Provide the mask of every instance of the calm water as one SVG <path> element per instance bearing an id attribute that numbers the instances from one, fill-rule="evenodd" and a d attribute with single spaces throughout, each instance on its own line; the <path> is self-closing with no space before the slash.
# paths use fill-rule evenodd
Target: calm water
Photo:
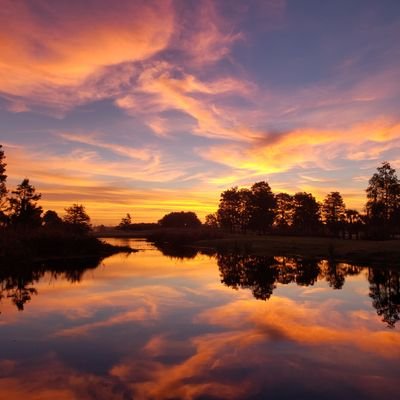
<path id="1" fill-rule="evenodd" d="M 0 399 L 101 399 L 399 399 L 400 355 L 400 276 L 398 271 L 278 257 L 208 256 L 189 252 L 183 259 L 166 256 L 146 242 L 128 241 L 130 245 L 144 250 L 128 256 L 121 254 L 105 259 L 96 267 L 97 259 L 78 265 L 71 271 L 70 266 L 57 263 L 20 276 L 4 276 L 1 284 L 0 345 Z M 113 241 L 126 244 L 126 239 Z"/>

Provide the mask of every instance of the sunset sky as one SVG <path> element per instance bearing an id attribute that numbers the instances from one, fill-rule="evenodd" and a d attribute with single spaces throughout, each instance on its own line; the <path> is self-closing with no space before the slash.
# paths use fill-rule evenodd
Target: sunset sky
<path id="1" fill-rule="evenodd" d="M 217 209 L 220 192 L 234 185 L 247 186 L 266 179 L 274 192 L 310 191 L 321 201 L 329 191 L 340 190 L 347 206 L 362 210 L 368 179 L 384 159 L 400 171 L 400 0 L 256 0 L 252 1 L 118 0 L 0 0 L 0 142 L 6 151 L 10 190 L 26 176 L 43 195 L 41 206 L 61 212 L 72 203 L 84 203 L 94 223 L 115 224 L 129 211 L 135 223 L 156 221 L 169 211 L 194 210 L 201 218 Z"/>

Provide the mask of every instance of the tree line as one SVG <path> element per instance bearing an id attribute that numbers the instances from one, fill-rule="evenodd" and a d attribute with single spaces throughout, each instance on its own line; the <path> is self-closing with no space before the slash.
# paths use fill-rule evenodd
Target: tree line
<path id="1" fill-rule="evenodd" d="M 227 230 L 232 233 L 244 233 L 251 231 L 262 234 L 274 232 L 282 234 L 323 235 L 340 236 L 349 238 L 362 236 L 379 239 L 393 237 L 400 233 L 400 183 L 395 170 L 388 162 L 383 162 L 371 178 L 366 189 L 367 201 L 365 205 L 365 212 L 361 213 L 356 210 L 346 208 L 342 195 L 337 191 L 330 192 L 320 204 L 311 193 L 299 192 L 292 195 L 285 193 L 274 194 L 266 181 L 254 183 L 250 189 L 233 187 L 221 193 L 219 205 L 217 212 L 206 216 L 205 224 L 212 227 L 217 227 Z"/>
<path id="2" fill-rule="evenodd" d="M 10 191 L 7 187 L 7 181 L 5 155 L 1 144 L 0 146 L 0 227 L 4 229 L 12 229 L 20 231 L 26 231 L 41 227 L 57 230 L 68 230 L 75 233 L 83 234 L 87 233 L 91 229 L 90 218 L 83 205 L 75 204 L 69 207 L 65 208 L 65 215 L 61 218 L 54 210 L 49 210 L 43 213 L 43 209 L 38 203 L 41 198 L 41 194 L 37 192 L 35 187 L 31 184 L 27 178 L 23 179 L 21 183 L 16 186 L 15 190 Z"/>
<path id="3" fill-rule="evenodd" d="M 233 187 L 222 192 L 217 212 L 206 216 L 205 225 L 211 227 L 217 227 L 230 232 L 244 233 L 251 231 L 263 234 L 268 233 L 341 236 L 349 238 L 363 236 L 369 238 L 385 239 L 400 234 L 400 183 L 395 170 L 388 162 L 383 162 L 371 178 L 366 189 L 367 198 L 364 213 L 346 208 L 342 195 L 337 191 L 330 192 L 320 204 L 311 193 L 299 192 L 293 195 L 286 193 L 273 193 L 268 183 L 264 181 L 254 183 L 250 189 Z M 38 203 L 42 196 L 26 178 L 12 191 L 8 191 L 5 156 L 2 146 L 0 144 L 0 228 L 14 228 L 20 230 L 41 227 L 66 229 L 80 233 L 87 233 L 91 230 L 90 218 L 83 205 L 75 204 L 65 209 L 65 215 L 61 218 L 54 210 L 49 210 L 44 213 L 42 208 Z M 177 228 L 195 228 L 202 225 L 195 212 L 171 212 L 159 220 L 157 226 Z M 134 225 L 131 217 L 128 213 L 117 227 L 121 229 L 131 229 Z M 142 224 L 144 229 L 152 227 L 156 224 Z"/>

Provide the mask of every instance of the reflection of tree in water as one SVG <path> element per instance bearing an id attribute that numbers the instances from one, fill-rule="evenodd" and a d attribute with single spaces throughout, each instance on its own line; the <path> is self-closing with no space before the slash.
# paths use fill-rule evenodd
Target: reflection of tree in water
<path id="1" fill-rule="evenodd" d="M 312 285 L 320 279 L 326 279 L 331 287 L 335 289 L 342 289 L 346 275 L 354 275 L 360 273 L 362 267 L 355 266 L 343 263 L 337 264 L 330 261 L 319 261 L 312 259 L 306 259 L 287 257 L 263 257 L 233 254 L 225 254 L 216 256 L 221 275 L 221 282 L 236 289 L 241 288 L 248 288 L 252 290 L 254 297 L 265 300 L 269 298 L 275 288 L 277 283 L 284 284 L 288 284 L 293 282 L 301 286 L 307 286 Z"/>
<path id="2" fill-rule="evenodd" d="M 347 276 L 358 275 L 364 267 L 324 260 L 319 262 L 315 260 L 284 257 L 263 257 L 235 254 L 218 254 L 217 259 L 222 283 L 235 289 L 250 289 L 256 299 L 266 300 L 270 298 L 278 283 L 283 284 L 295 283 L 301 286 L 311 286 L 319 280 L 326 280 L 333 289 L 342 289 Z M 393 328 L 400 319 L 400 271 L 387 268 L 369 268 L 368 273 L 368 279 L 370 283 L 370 296 L 373 300 L 373 305 L 381 319 Z"/>
<path id="3" fill-rule="evenodd" d="M 17 307 L 19 311 L 23 311 L 24 308 L 24 304 L 31 300 L 32 295 L 37 295 L 37 290 L 33 287 L 26 287 L 32 282 L 25 282 L 23 278 L 17 278 L 19 279 L 8 280 L 5 282 L 3 281 L 0 289 L 2 293 L 6 293 L 6 296 L 2 295 L 2 297 L 6 297 L 10 299 Z"/>
<path id="4" fill-rule="evenodd" d="M 319 263 L 321 271 L 321 279 L 325 279 L 333 289 L 342 289 L 345 282 L 345 277 L 357 275 L 362 271 L 363 267 L 353 265 L 345 263 L 337 263 L 333 260 L 324 260 Z"/>
<path id="5" fill-rule="evenodd" d="M 383 321 L 386 322 L 389 327 L 394 327 L 400 318 L 400 274 L 398 270 L 394 270 L 387 268 L 368 268 L 368 279 L 370 283 L 370 296 L 373 301 L 373 305 L 376 310 L 378 315 L 381 316 Z"/>
<path id="6" fill-rule="evenodd" d="M 313 285 L 318 279 L 320 273 L 320 269 L 319 265 L 317 261 L 312 259 L 305 259 L 289 257 L 275 257 L 274 260 L 279 270 L 278 282 L 282 284 L 288 284 L 292 282 L 296 283 L 300 286 L 306 286 Z"/>
<path id="7" fill-rule="evenodd" d="M 346 270 L 342 268 L 342 264 L 339 264 L 332 260 L 325 260 L 321 262 L 321 267 L 324 276 L 330 287 L 334 289 L 342 289 L 345 282 Z"/>
<path id="8" fill-rule="evenodd" d="M 31 300 L 33 295 L 37 295 L 39 291 L 33 286 L 47 273 L 51 274 L 52 279 L 64 279 L 70 282 L 79 282 L 86 270 L 95 268 L 101 263 L 101 258 L 94 257 L 71 260 L 55 260 L 47 262 L 44 264 L 38 264 L 31 266 L 24 265 L 2 266 L 0 274 L 0 300 L 9 298 L 19 311 L 23 311 L 25 304 Z"/>
<path id="9" fill-rule="evenodd" d="M 154 244 L 157 248 L 163 255 L 171 258 L 182 259 L 192 259 L 196 257 L 199 251 L 195 248 L 190 246 L 185 246 L 160 242 L 155 242 Z"/>
<path id="10" fill-rule="evenodd" d="M 241 288 L 246 288 L 251 289 L 255 298 L 265 300 L 269 299 L 276 287 L 276 283 L 287 284 L 294 282 L 303 286 L 313 285 L 317 281 L 320 271 L 318 262 L 314 260 L 299 259 L 283 257 L 265 257 L 231 254 L 217 255 L 217 260 L 221 275 L 221 282 L 236 289 Z"/>
<path id="11" fill-rule="evenodd" d="M 217 260 L 221 275 L 221 282 L 235 289 L 242 288 L 246 288 L 251 289 L 255 298 L 265 300 L 269 298 L 276 286 L 275 284 L 278 274 L 273 257 L 269 257 L 245 256 L 237 254 L 218 254 Z"/>

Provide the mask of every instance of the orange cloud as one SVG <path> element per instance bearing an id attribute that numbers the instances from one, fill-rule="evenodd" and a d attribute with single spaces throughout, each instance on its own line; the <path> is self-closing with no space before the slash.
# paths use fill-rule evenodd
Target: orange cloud
<path id="1" fill-rule="evenodd" d="M 40 0 L 33 5 L 22 2 L 3 2 L 0 17 L 0 45 L 2 56 L 0 64 L 0 85 L 3 92 L 15 95 L 24 96 L 39 92 L 49 86 L 75 86 L 103 67 L 130 61 L 145 60 L 166 47 L 174 28 L 174 16 L 170 1 L 157 2 L 139 1 L 132 2 L 126 1 L 119 2 L 117 6 L 111 6 L 107 1 L 74 3 L 52 2 Z"/>
<path id="2" fill-rule="evenodd" d="M 382 120 L 358 124 L 349 129 L 329 131 L 311 129 L 301 130 L 295 130 L 288 133 L 270 135 L 259 141 L 255 140 L 253 144 L 249 146 L 238 145 L 234 144 L 212 147 L 201 153 L 204 158 L 222 163 L 230 167 L 268 174 L 287 171 L 295 167 L 317 166 L 323 169 L 336 168 L 333 161 L 339 157 L 352 159 L 354 150 L 366 145 L 368 153 L 372 153 L 375 159 L 385 150 L 396 145 L 400 146 L 400 124 Z"/>
<path id="3" fill-rule="evenodd" d="M 73 134 L 62 134 L 65 140 L 91 145 L 95 150 L 74 150 L 62 156 L 45 154 L 40 150 L 19 148 L 14 146 L 10 152 L 10 145 L 6 146 L 8 176 L 12 177 L 8 185 L 10 189 L 24 178 L 29 177 L 31 182 L 43 196 L 40 204 L 46 209 L 54 209 L 63 215 L 65 207 L 72 203 L 83 203 L 95 222 L 116 223 L 128 212 L 132 213 L 134 220 L 153 222 L 158 220 L 165 214 L 178 209 L 198 212 L 199 216 L 203 217 L 214 209 L 219 195 L 209 188 L 195 187 L 176 189 L 148 188 L 148 182 L 152 182 L 152 186 L 161 183 L 178 181 L 183 182 L 193 179 L 196 183 L 202 181 L 202 174 L 189 172 L 192 166 L 190 161 L 182 171 L 182 166 L 160 152 L 150 148 L 132 148 L 109 143 L 95 136 L 85 137 Z M 106 161 L 96 150 L 105 149 L 127 158 L 112 162 Z"/>
<path id="4" fill-rule="evenodd" d="M 249 144 L 238 144 L 234 143 L 212 146 L 206 149 L 202 148 L 197 149 L 197 153 L 205 159 L 225 165 L 233 170 L 234 174 L 213 179 L 215 183 L 231 182 L 235 184 L 235 178 L 247 176 L 269 176 L 296 169 L 316 168 L 328 171 L 342 169 L 341 160 L 366 159 L 379 160 L 383 152 L 400 146 L 400 123 L 380 119 L 355 125 L 348 129 L 338 130 L 320 130 L 312 129 L 296 130 L 280 134 L 271 134 L 261 140 L 256 139 Z M 297 181 L 297 186 L 303 190 L 308 186 L 305 182 L 316 182 L 314 178 L 300 174 L 301 179 Z M 319 184 L 328 182 L 320 182 L 322 178 L 318 178 Z M 293 181 L 285 186 L 293 186 Z M 359 193 L 360 198 L 363 193 Z"/>
<path id="5" fill-rule="evenodd" d="M 194 11 L 196 18 L 192 20 L 192 25 L 189 32 L 184 32 L 180 39 L 180 45 L 190 56 L 190 63 L 198 67 L 202 67 L 206 64 L 213 63 L 229 55 L 232 45 L 236 42 L 243 39 L 243 34 L 240 32 L 234 32 L 232 23 L 225 19 L 217 12 L 215 3 L 210 0 L 205 0 L 196 4 Z"/>
<path id="6" fill-rule="evenodd" d="M 146 119 L 150 116 L 149 127 L 155 127 L 155 134 L 166 134 L 166 120 L 160 127 L 160 120 L 157 114 L 167 110 L 178 110 L 193 118 L 194 123 L 191 132 L 197 135 L 209 137 L 244 140 L 261 136 L 260 132 L 256 132 L 240 126 L 232 114 L 227 114 L 219 110 L 214 103 L 219 97 L 229 94 L 240 95 L 249 95 L 253 89 L 250 83 L 227 77 L 208 82 L 201 81 L 193 75 L 189 74 L 167 62 L 158 62 L 148 66 L 140 75 L 138 79 L 138 85 L 134 93 L 116 99 L 116 105 L 135 115 L 143 113 Z M 169 130 L 176 130 L 175 124 Z M 175 73 L 179 73 L 180 77 L 174 77 Z"/>

